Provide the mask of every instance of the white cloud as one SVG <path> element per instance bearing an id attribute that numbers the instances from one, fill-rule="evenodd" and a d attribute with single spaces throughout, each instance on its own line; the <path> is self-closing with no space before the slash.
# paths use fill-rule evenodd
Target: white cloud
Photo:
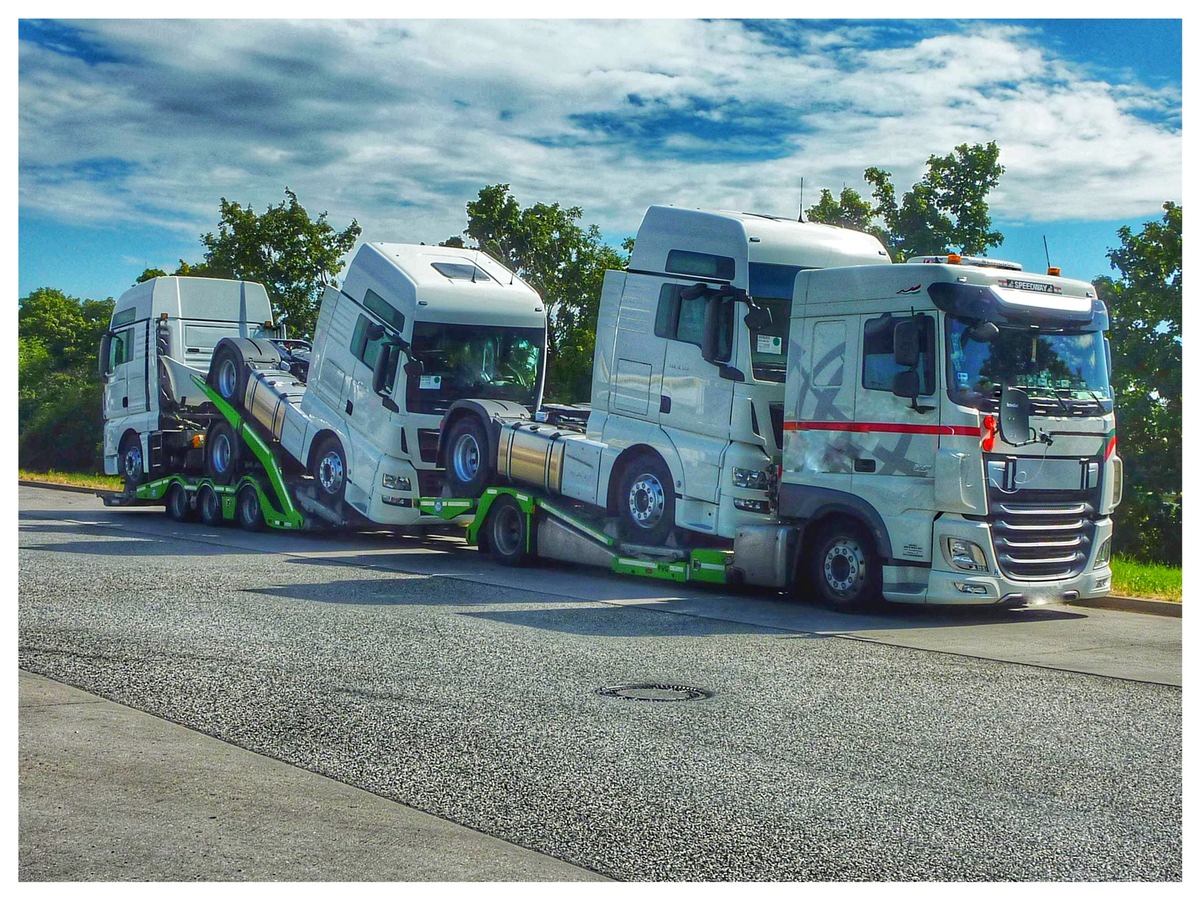
<path id="1" fill-rule="evenodd" d="M 335 225 L 356 217 L 370 238 L 434 241 L 462 230 L 465 205 L 485 183 L 510 182 L 520 202 L 553 201 L 585 207 L 585 218 L 615 233 L 631 232 L 649 203 L 727 206 L 795 215 L 802 176 L 809 203 L 821 187 L 866 189 L 860 175 L 869 164 L 890 170 L 901 187 L 918 178 L 930 153 L 945 154 L 958 143 L 997 140 L 1007 171 L 992 199 L 993 214 L 1014 220 L 1107 219 L 1151 213 L 1182 190 L 1180 121 L 1157 126 L 1142 115 L 1182 109 L 1178 96 L 1078 77 L 1016 26 L 984 23 L 884 48 L 877 40 L 880 24 L 860 21 L 835 29 L 797 24 L 787 47 L 729 20 L 304 21 L 104 21 L 77 25 L 100 56 L 96 63 L 22 41 L 20 105 L 21 201 L 23 208 L 75 222 L 93 220 L 151 223 L 194 235 L 212 228 L 220 196 L 265 208 L 289 185 L 313 212 L 328 210 Z M 760 159 L 748 152 L 759 145 L 771 150 Z"/>

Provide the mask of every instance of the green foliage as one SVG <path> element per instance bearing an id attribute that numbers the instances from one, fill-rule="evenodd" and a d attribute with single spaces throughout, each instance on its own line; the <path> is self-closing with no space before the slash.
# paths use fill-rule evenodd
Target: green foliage
<path id="1" fill-rule="evenodd" d="M 548 394 L 567 403 L 588 398 L 600 294 L 605 270 L 625 268 L 629 258 L 602 242 L 598 226 L 581 227 L 582 208 L 540 203 L 522 209 L 505 183 L 482 187 L 476 200 L 467 203 L 468 226 L 463 233 L 479 249 L 499 260 L 537 290 L 547 305 L 549 320 L 549 347 Z M 454 237 L 442 243 L 446 246 L 466 246 L 462 238 Z"/>
<path id="2" fill-rule="evenodd" d="M 1125 462 L 1125 497 L 1115 516 L 1114 549 L 1142 560 L 1180 564 L 1182 557 L 1182 207 L 1168 201 L 1161 221 L 1149 221 L 1136 236 L 1127 226 L 1118 230 L 1121 246 L 1107 254 L 1120 278 L 1099 277 L 1097 286 L 1110 311 L 1113 373 L 1120 454 Z"/>
<path id="3" fill-rule="evenodd" d="M 891 173 L 877 167 L 866 168 L 863 178 L 872 186 L 875 205 L 871 208 L 855 190 L 845 188 L 836 203 L 829 191 L 822 191 L 820 202 L 806 211 L 808 221 L 839 225 L 874 234 L 879 237 L 895 261 L 902 261 L 917 255 L 941 255 L 952 251 L 974 256 L 1001 244 L 1004 236 L 993 230 L 986 196 L 997 184 L 1005 168 L 999 164 L 999 149 L 994 141 L 984 145 L 960 145 L 945 156 L 930 155 L 924 177 L 898 200 Z M 883 228 L 872 225 L 877 220 L 882 220 Z"/>
<path id="4" fill-rule="evenodd" d="M 189 270 L 175 273 L 255 281 L 263 284 L 272 300 L 278 320 L 286 323 L 292 337 L 310 337 L 316 322 L 321 292 L 326 285 L 335 284 L 334 278 L 343 266 L 341 259 L 351 250 L 362 230 L 355 221 L 339 232 L 327 222 L 327 213 L 321 213 L 314 222 L 299 201 L 295 193 L 285 187 L 285 201 L 277 206 L 270 206 L 260 215 L 236 202 L 221 199 L 219 231 L 203 235 L 201 239 L 207 250 L 203 267 L 180 266 Z"/>
<path id="5" fill-rule="evenodd" d="M 59 468 L 78 471 L 98 469 L 100 463 L 101 405 L 101 383 L 97 374 L 97 348 L 107 328 L 113 305 L 112 300 L 98 301 L 70 298 L 57 289 L 39 288 L 18 302 L 18 464 L 32 468 Z"/>
<path id="6" fill-rule="evenodd" d="M 1122 557 L 1114 557 L 1111 561 L 1113 573 L 1113 593 L 1118 596 L 1149 598 L 1178 601 L 1182 600 L 1183 582 L 1182 567 L 1149 564 Z"/>

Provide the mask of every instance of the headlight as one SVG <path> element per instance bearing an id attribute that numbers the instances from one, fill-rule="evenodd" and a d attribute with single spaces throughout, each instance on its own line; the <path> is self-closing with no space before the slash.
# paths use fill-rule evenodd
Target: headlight
<path id="1" fill-rule="evenodd" d="M 972 571 L 986 571 L 988 567 L 985 554 L 979 545 L 964 539 L 950 537 L 945 539 L 943 549 L 946 560 L 952 565 L 960 569 Z"/>
<path id="2" fill-rule="evenodd" d="M 386 489 L 403 492 L 411 492 L 412 488 L 410 479 L 406 477 L 398 476 L 385 473 L 382 477 L 382 486 Z"/>
<path id="3" fill-rule="evenodd" d="M 1097 553 L 1094 568 L 1100 568 L 1110 563 L 1111 553 L 1111 544 L 1112 540 L 1111 536 L 1102 543 Z"/>
<path id="4" fill-rule="evenodd" d="M 767 471 L 735 467 L 732 470 L 732 480 L 735 487 L 747 489 L 762 490 L 767 490 L 769 486 L 769 477 Z"/>

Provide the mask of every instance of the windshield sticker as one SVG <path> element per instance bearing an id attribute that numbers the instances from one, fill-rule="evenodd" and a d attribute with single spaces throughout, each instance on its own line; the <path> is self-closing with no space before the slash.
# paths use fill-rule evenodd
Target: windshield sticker
<path id="1" fill-rule="evenodd" d="M 782 338 L 779 336 L 760 334 L 757 337 L 757 346 L 756 348 L 758 353 L 767 354 L 781 355 L 783 351 L 782 342 Z"/>
<path id="2" fill-rule="evenodd" d="M 419 389 L 423 390 L 440 390 L 442 377 L 439 375 L 420 375 Z"/>

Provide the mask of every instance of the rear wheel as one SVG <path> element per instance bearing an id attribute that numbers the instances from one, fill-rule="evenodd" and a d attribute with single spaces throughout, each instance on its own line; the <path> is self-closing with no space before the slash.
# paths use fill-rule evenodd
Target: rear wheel
<path id="1" fill-rule="evenodd" d="M 820 601 L 827 607 L 846 611 L 864 608 L 881 602 L 881 564 L 873 542 L 863 527 L 857 523 L 841 521 L 826 526 L 818 533 L 808 556 L 809 577 Z"/>
<path id="2" fill-rule="evenodd" d="M 456 421 L 448 432 L 446 460 L 446 480 L 452 496 L 475 498 L 482 495 L 487 486 L 491 471 L 490 448 L 486 427 L 476 416 L 469 416 Z"/>
<path id="3" fill-rule="evenodd" d="M 191 520 L 193 514 L 190 497 L 181 483 L 175 482 L 168 489 L 164 499 L 165 512 L 170 519 L 180 522 Z"/>
<path id="4" fill-rule="evenodd" d="M 675 498 L 672 477 L 664 461 L 657 454 L 645 453 L 634 458 L 625 469 L 618 500 L 621 529 L 625 538 L 636 543 L 660 544 L 665 542 L 673 530 L 675 522 Z"/>
<path id="5" fill-rule="evenodd" d="M 534 555 L 530 546 L 529 517 L 513 497 L 503 494 L 492 503 L 486 524 L 488 544 L 491 556 L 502 565 L 511 566 L 520 566 L 530 561 Z"/>
<path id="6" fill-rule="evenodd" d="M 238 524 L 245 530 L 255 532 L 263 530 L 265 524 L 260 499 L 257 491 L 252 485 L 248 484 L 239 489 L 236 500 L 236 512 Z"/>
<path id="7" fill-rule="evenodd" d="M 241 461 L 241 448 L 240 439 L 229 424 L 223 421 L 218 421 L 211 426 L 207 434 L 205 456 L 207 473 L 217 484 L 228 485 L 235 480 Z"/>
<path id="8" fill-rule="evenodd" d="M 218 527 L 224 524 L 221 499 L 211 485 L 205 484 L 199 488 L 196 498 L 196 510 L 201 522 L 207 527 Z"/>

